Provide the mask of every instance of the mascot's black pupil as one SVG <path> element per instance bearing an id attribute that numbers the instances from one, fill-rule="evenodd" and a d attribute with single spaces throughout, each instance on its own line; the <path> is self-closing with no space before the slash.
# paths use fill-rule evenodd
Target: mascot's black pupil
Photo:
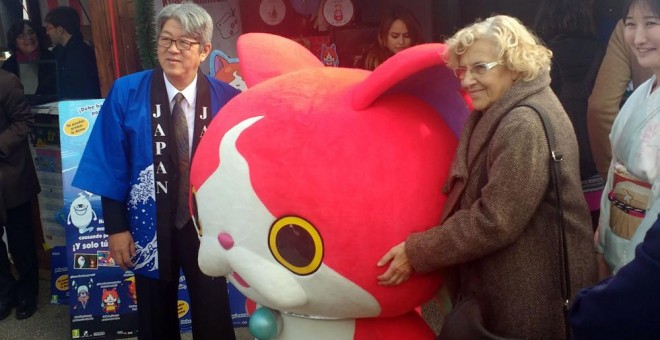
<path id="1" fill-rule="evenodd" d="M 287 261 L 292 265 L 298 267 L 305 267 L 311 263 L 315 255 L 314 242 L 310 234 L 303 228 L 297 225 L 289 224 L 281 229 L 277 234 L 276 239 L 276 246 L 283 259 Z"/>

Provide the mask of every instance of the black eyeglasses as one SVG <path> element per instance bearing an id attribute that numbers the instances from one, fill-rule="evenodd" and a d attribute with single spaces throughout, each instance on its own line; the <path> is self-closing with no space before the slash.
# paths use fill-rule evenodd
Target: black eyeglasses
<path id="1" fill-rule="evenodd" d="M 484 74 L 496 66 L 501 65 L 496 60 L 495 62 L 483 63 L 479 63 L 475 64 L 470 67 L 459 67 L 453 70 L 456 77 L 460 80 L 464 79 L 468 71 L 469 71 L 472 76 L 479 76 Z"/>
<path id="2" fill-rule="evenodd" d="M 161 47 L 166 48 L 170 48 L 170 47 L 174 42 L 176 45 L 177 49 L 182 50 L 190 50 L 194 44 L 195 45 L 200 44 L 200 42 L 196 42 L 184 40 L 181 39 L 177 40 L 162 36 L 157 37 L 157 44 Z"/>

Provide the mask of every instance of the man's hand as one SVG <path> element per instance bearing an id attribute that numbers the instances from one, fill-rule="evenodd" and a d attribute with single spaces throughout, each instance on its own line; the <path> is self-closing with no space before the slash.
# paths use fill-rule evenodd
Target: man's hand
<path id="1" fill-rule="evenodd" d="M 391 261 L 390 265 L 384 274 L 382 274 L 377 277 L 379 285 L 392 286 L 400 284 L 407 280 L 410 276 L 413 270 L 412 266 L 409 263 L 405 250 L 405 242 L 403 242 L 398 245 L 390 249 L 391 250 L 381 258 L 377 264 L 380 267 L 385 265 Z"/>
<path id="2" fill-rule="evenodd" d="M 129 231 L 126 231 L 110 235 L 109 236 L 109 247 L 110 253 L 116 264 L 120 266 L 122 270 L 126 270 L 130 267 L 133 267 L 133 264 L 131 260 L 135 255 L 135 245 L 132 237 Z"/>

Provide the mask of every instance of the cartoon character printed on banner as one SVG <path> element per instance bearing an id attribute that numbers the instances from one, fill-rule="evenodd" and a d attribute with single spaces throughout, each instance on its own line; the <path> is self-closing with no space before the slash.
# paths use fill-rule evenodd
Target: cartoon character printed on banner
<path id="1" fill-rule="evenodd" d="M 90 299 L 90 288 L 93 283 L 93 279 L 90 278 L 85 284 L 79 284 L 80 280 L 73 280 L 72 285 L 75 290 L 77 295 L 75 303 L 73 307 L 74 310 L 82 310 L 86 309 L 86 307 Z"/>
<path id="2" fill-rule="evenodd" d="M 199 145 L 192 163 L 190 204 L 194 222 L 200 236 L 198 262 L 202 271 L 211 276 L 224 276 L 247 297 L 261 306 L 251 317 L 250 330 L 256 338 L 288 340 L 358 340 L 435 339 L 435 335 L 414 309 L 434 296 L 442 281 L 438 274 L 413 274 L 408 281 L 393 287 L 378 286 L 376 277 L 386 270 L 376 265 L 382 254 L 414 232 L 425 230 L 438 223 L 445 198 L 441 193 L 457 144 L 457 138 L 469 112 L 458 81 L 442 60 L 443 44 L 417 45 L 392 57 L 373 72 L 355 69 L 327 67 L 313 54 L 294 41 L 269 34 L 249 33 L 238 38 L 238 53 L 249 88 L 224 106 L 220 113 L 224 119 L 213 121 Z"/>
<path id="3" fill-rule="evenodd" d="M 337 52 L 335 43 L 333 43 L 329 46 L 326 46 L 324 42 L 321 47 L 321 59 L 324 65 L 326 66 L 330 66 L 337 67 L 339 64 L 339 60 Z"/>
<path id="4" fill-rule="evenodd" d="M 80 255 L 77 257 L 76 264 L 76 268 L 86 268 L 87 261 L 86 260 L 84 256 Z"/>
<path id="5" fill-rule="evenodd" d="M 123 281 L 128 282 L 128 290 L 129 296 L 132 300 L 133 304 L 137 304 L 137 298 L 136 289 L 135 276 L 130 276 Z"/>
<path id="6" fill-rule="evenodd" d="M 76 309 L 78 305 L 79 306 L 83 309 L 85 309 L 90 297 L 89 296 L 89 289 L 87 286 L 81 285 L 77 290 L 77 300 L 78 304 L 73 308 Z"/>
<path id="7" fill-rule="evenodd" d="M 92 194 L 88 192 L 83 193 L 81 192 L 77 198 L 71 203 L 67 220 L 67 226 L 72 224 L 79 229 L 79 233 L 82 234 L 94 230 L 94 228 L 90 226 L 91 222 L 97 220 L 96 212 L 94 211 L 88 198 L 92 196 Z M 89 196 L 85 197 L 85 193 Z"/>
<path id="8" fill-rule="evenodd" d="M 236 8 L 232 7 L 222 15 L 218 21 L 215 24 L 216 29 L 220 32 L 220 36 L 224 39 L 229 39 L 234 36 L 240 33 L 240 27 L 241 27 L 238 16 L 236 14 Z"/>
<path id="9" fill-rule="evenodd" d="M 111 256 L 109 251 L 99 251 L 97 252 L 98 262 L 98 266 L 101 267 L 109 267 L 116 266 L 114 259 Z"/>
<path id="10" fill-rule="evenodd" d="M 343 19 L 343 14 L 342 3 L 340 2 L 335 4 L 334 15 L 334 20 L 338 22 L 341 22 Z"/>
<path id="11" fill-rule="evenodd" d="M 102 301 L 101 306 L 104 312 L 109 314 L 114 313 L 118 313 L 119 305 L 121 301 L 117 292 L 116 288 L 108 289 L 103 288 Z"/>
<path id="12" fill-rule="evenodd" d="M 222 81 L 241 91 L 244 91 L 248 88 L 244 80 L 243 81 L 241 66 L 237 58 L 231 58 L 223 52 L 215 49 L 211 54 L 210 63 L 210 73 L 214 78 Z"/>

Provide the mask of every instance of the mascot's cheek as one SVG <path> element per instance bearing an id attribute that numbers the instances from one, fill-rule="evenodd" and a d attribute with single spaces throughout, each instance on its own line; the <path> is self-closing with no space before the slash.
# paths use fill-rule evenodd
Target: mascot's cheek
<path id="1" fill-rule="evenodd" d="M 221 248 L 217 239 L 212 237 L 204 236 L 200 240 L 200 247 L 198 255 L 198 263 L 200 268 L 203 273 L 209 276 L 216 277 L 228 275 L 231 271 L 227 256 L 226 251 Z"/>
<path id="2" fill-rule="evenodd" d="M 246 288 L 234 280 L 233 275 L 229 277 L 233 284 L 247 296 L 254 299 L 258 297 L 252 295 L 258 294 L 262 298 L 257 301 L 264 301 L 264 305 L 275 306 L 284 309 L 293 308 L 305 305 L 308 301 L 308 296 L 306 292 L 294 278 L 288 270 L 268 259 L 247 249 L 239 247 L 234 247 L 228 254 L 230 264 L 233 272 L 237 273 L 251 288 Z"/>
<path id="3" fill-rule="evenodd" d="M 254 294 L 258 295 L 273 306 L 284 306 L 290 308 L 302 306 L 308 302 L 308 297 L 304 290 L 286 269 L 268 259 L 247 249 L 239 247 L 233 247 L 227 250 L 223 248 L 217 238 L 208 236 L 203 236 L 200 241 L 198 263 L 202 272 L 212 277 L 227 276 L 234 285 L 248 297 L 255 298 Z"/>

